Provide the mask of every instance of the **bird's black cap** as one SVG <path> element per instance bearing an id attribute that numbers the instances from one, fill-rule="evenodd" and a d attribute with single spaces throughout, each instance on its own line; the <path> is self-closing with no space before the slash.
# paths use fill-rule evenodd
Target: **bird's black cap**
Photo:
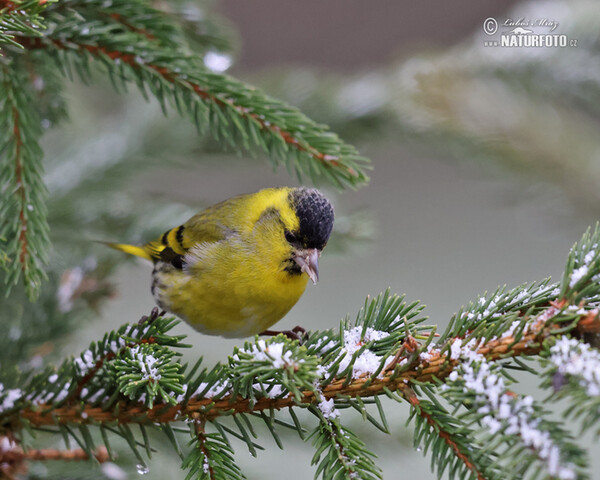
<path id="1" fill-rule="evenodd" d="M 299 219 L 299 231 L 293 233 L 304 248 L 315 248 L 321 250 L 324 248 L 330 236 L 333 227 L 334 219 L 334 211 L 332 206 L 328 200 L 316 189 L 302 188 L 296 188 L 290 194 L 291 205 L 292 204 Z"/>

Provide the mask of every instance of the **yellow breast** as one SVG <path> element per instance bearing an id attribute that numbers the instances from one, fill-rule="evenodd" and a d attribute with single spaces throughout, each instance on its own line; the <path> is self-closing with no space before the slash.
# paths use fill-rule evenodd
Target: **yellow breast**
<path id="1" fill-rule="evenodd" d="M 190 248 L 186 256 L 189 265 L 183 270 L 169 269 L 155 273 L 159 287 L 155 293 L 158 303 L 164 308 L 178 315 L 198 330 L 204 333 L 229 337 L 243 337 L 257 334 L 267 329 L 282 318 L 298 301 L 305 289 L 308 279 L 306 274 L 294 274 L 285 270 L 285 261 L 290 255 L 290 246 L 285 240 L 279 221 L 267 218 L 263 221 L 254 218 L 242 229 L 224 241 L 199 243 Z M 264 211 L 261 205 L 255 211 Z"/>
<path id="2" fill-rule="evenodd" d="M 176 269 L 164 274 L 160 281 L 165 286 L 159 294 L 163 299 L 164 307 L 181 317 L 196 329 L 204 333 L 229 337 L 243 337 L 257 334 L 267 329 L 282 318 L 298 301 L 305 289 L 308 278 L 305 274 L 292 276 L 283 271 L 275 272 L 249 259 L 234 248 L 218 248 L 222 251 L 211 252 L 220 260 L 212 265 L 205 265 L 189 274 Z"/>

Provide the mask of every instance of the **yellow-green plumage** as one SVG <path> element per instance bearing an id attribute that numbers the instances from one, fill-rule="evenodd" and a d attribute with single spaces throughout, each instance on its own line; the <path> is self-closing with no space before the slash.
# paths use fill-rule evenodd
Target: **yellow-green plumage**
<path id="1" fill-rule="evenodd" d="M 235 197 L 208 208 L 191 218 L 185 223 L 166 232 L 159 238 L 141 247 L 119 244 L 110 244 L 113 248 L 154 261 L 152 292 L 159 306 L 178 315 L 201 332 L 229 337 L 242 337 L 262 332 L 282 318 L 298 300 L 304 291 L 309 277 L 293 261 L 294 256 L 311 248 L 320 252 L 328 239 L 333 221 L 333 211 L 329 203 L 316 190 L 302 189 L 277 188 L 261 190 L 257 193 Z M 286 233 L 295 233 L 293 242 L 288 241 Z"/>

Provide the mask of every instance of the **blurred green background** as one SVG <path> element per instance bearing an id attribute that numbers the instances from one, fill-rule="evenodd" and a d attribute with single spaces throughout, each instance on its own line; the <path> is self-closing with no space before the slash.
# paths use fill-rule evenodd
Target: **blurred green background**
<path id="1" fill-rule="evenodd" d="M 373 161 L 370 185 L 357 191 L 337 192 L 325 188 L 336 207 L 338 236 L 321 258 L 321 282 L 307 288 L 306 294 L 277 327 L 333 328 L 346 313 L 353 317 L 369 294 L 375 295 L 387 288 L 425 302 L 430 321 L 443 329 L 453 312 L 479 294 L 505 284 L 510 286 L 551 276 L 558 281 L 569 249 L 600 213 L 600 9 L 596 2 L 407 1 L 370 3 L 342 0 L 291 2 L 222 0 L 214 3 L 186 3 L 189 16 L 218 15 L 232 49 L 225 54 L 210 52 L 205 62 L 220 70 L 232 63 L 230 73 L 298 106 L 313 119 L 326 123 Z M 59 244 L 53 263 L 56 273 L 64 271 L 56 309 L 68 313 L 94 310 L 52 354 L 57 358 L 77 353 L 104 332 L 148 313 L 154 304 L 149 291 L 150 265 L 128 261 L 86 240 L 96 239 L 140 242 L 186 219 L 192 212 L 230 196 L 271 186 L 298 184 L 284 171 L 273 172 L 263 158 L 244 158 L 225 152 L 210 139 L 198 139 L 194 128 L 172 114 L 165 119 L 156 103 L 147 103 L 135 93 L 120 97 L 109 89 L 71 84 L 68 95 L 70 122 L 48 133 L 45 144 L 53 237 Z M 394 405 L 389 416 L 395 431 L 388 437 L 349 414 L 346 420 L 379 456 L 385 478 L 433 478 L 428 459 L 412 448 L 411 430 L 403 425 L 409 412 Z M 485 47 L 483 42 L 500 37 L 485 35 L 482 26 L 488 16 L 502 22 L 507 18 L 551 19 L 560 22 L 556 32 L 577 40 L 577 47 L 540 49 Z M 237 443 L 237 460 L 248 478 L 313 478 L 311 446 L 287 435 L 284 452 L 266 439 L 267 450 L 254 459 Z M 178 327 L 195 347 L 184 358 L 205 357 L 207 365 L 224 360 L 238 342 L 200 335 L 185 324 Z M 167 447 L 150 462 L 146 478 L 183 477 L 178 460 Z M 124 471 L 107 468 L 88 472 L 93 476 L 105 474 L 114 479 L 137 477 L 133 463 L 124 462 Z M 80 235 L 78 247 L 60 250 L 60 241 Z M 533 392 L 535 385 L 518 385 L 516 391 Z M 74 271 L 85 280 L 68 280 Z M 597 457 L 590 471 L 600 471 Z M 32 474 L 46 467 L 34 464 Z M 71 231 L 75 221 L 81 231 Z"/>

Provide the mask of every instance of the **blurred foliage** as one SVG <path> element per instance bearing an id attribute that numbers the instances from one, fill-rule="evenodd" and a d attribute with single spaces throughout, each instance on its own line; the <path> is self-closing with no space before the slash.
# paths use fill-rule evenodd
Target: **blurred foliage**
<path id="1" fill-rule="evenodd" d="M 600 138 L 597 134 L 600 120 L 600 72 L 597 59 L 600 52 L 600 11 L 596 2 L 588 0 L 528 2 L 519 5 L 502 17 L 534 19 L 540 16 L 561 21 L 555 32 L 577 41 L 576 47 L 554 48 L 495 48 L 483 46 L 490 38 L 480 29 L 461 43 L 446 50 L 412 54 L 387 67 L 349 76 L 315 72 L 305 68 L 271 71 L 260 74 L 257 81 L 267 89 L 331 126 L 344 137 L 367 143 L 388 139 L 417 149 L 437 153 L 442 160 L 451 159 L 495 171 L 500 167 L 563 189 L 578 207 L 600 213 Z"/>

